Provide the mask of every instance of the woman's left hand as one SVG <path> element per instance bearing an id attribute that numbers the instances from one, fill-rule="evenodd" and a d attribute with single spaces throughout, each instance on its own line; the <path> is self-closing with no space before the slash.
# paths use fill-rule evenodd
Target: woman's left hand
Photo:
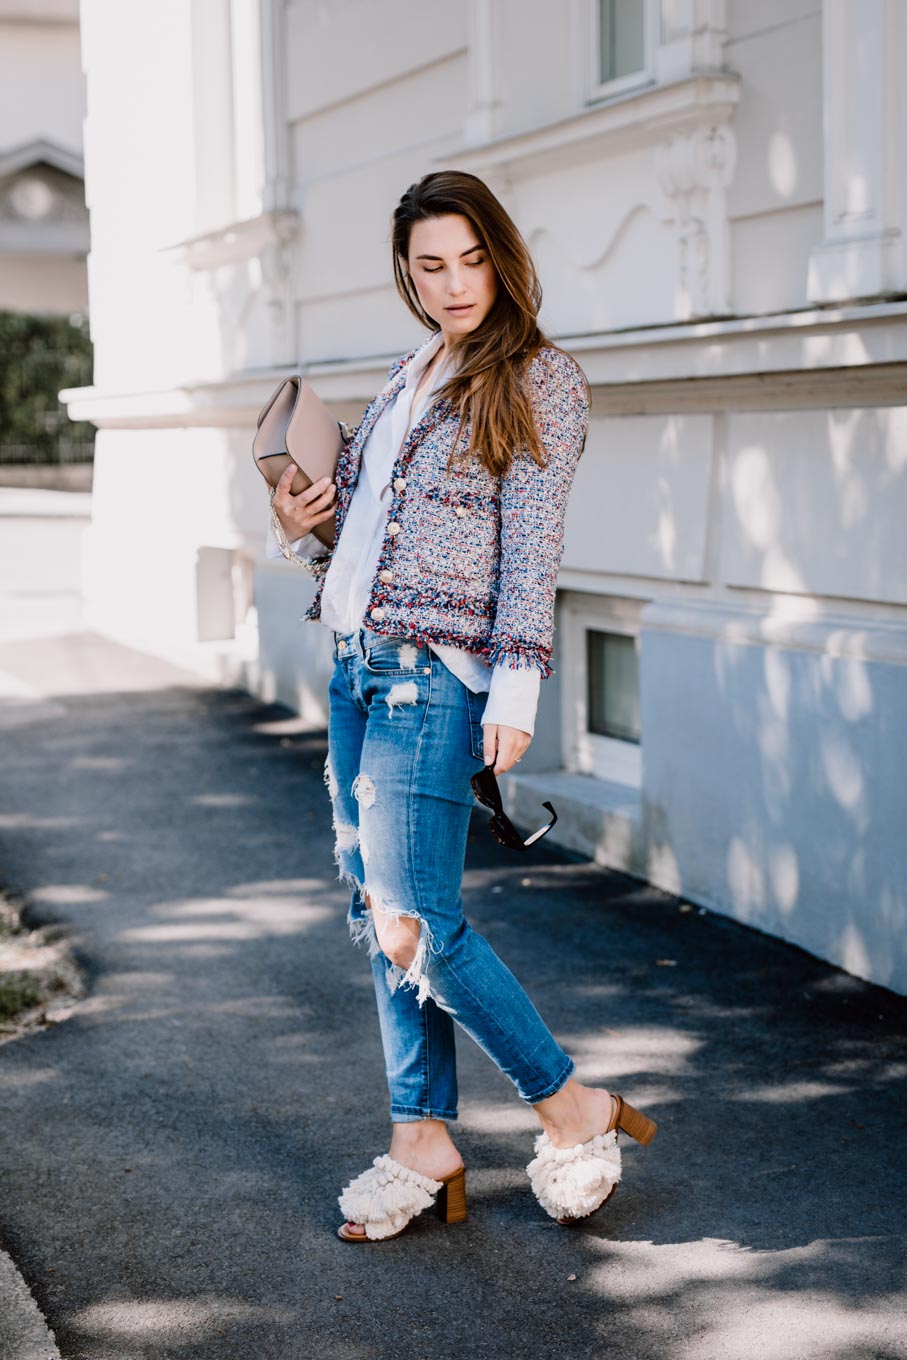
<path id="1" fill-rule="evenodd" d="M 529 734 L 519 729 L 504 725 L 492 724 L 483 724 L 484 740 L 484 760 L 487 767 L 494 762 L 494 774 L 499 775 L 509 770 L 522 756 L 528 748 L 532 739 Z"/>

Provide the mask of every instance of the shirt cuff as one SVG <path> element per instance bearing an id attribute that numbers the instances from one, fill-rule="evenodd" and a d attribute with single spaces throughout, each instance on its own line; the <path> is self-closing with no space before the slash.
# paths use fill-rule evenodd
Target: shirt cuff
<path id="1" fill-rule="evenodd" d="M 314 534 L 309 534 L 289 543 L 290 548 L 299 555 L 305 557 L 314 557 L 324 553 L 324 546 Z M 276 536 L 270 514 L 269 513 L 265 547 L 265 555 L 269 558 L 275 558 L 283 555 L 282 550 Z"/>
<path id="2" fill-rule="evenodd" d="M 488 700 L 482 716 L 482 724 L 508 725 L 533 736 L 540 688 L 541 672 L 537 667 L 514 668 L 504 663 L 493 667 Z"/>

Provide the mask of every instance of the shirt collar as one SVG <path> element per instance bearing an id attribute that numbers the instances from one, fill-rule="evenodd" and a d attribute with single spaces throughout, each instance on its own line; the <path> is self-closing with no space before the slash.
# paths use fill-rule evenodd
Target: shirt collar
<path id="1" fill-rule="evenodd" d="M 417 384 L 427 364 L 443 345 L 443 336 L 440 330 L 426 340 L 414 356 L 407 367 L 406 377 L 404 386 L 408 388 Z M 442 370 L 438 370 L 434 376 L 435 380 L 432 386 L 436 386 Z"/>

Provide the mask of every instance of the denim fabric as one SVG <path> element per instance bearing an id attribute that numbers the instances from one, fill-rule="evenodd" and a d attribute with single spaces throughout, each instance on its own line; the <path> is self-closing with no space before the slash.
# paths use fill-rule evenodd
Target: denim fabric
<path id="1" fill-rule="evenodd" d="M 352 940 L 368 940 L 394 1122 L 458 1117 L 454 1019 L 509 1078 L 524 1101 L 533 1104 L 555 1093 L 575 1071 L 575 1063 L 557 1043 L 517 979 L 463 916 L 461 886 L 470 814 L 475 805 L 469 780 L 482 766 L 484 694 L 471 692 L 424 643 L 379 635 L 366 628 L 347 635 L 335 634 L 334 670 L 330 686 L 329 752 L 324 773 L 334 809 L 335 854 L 341 877 L 354 888 L 347 917 Z M 417 916 L 421 924 L 415 959 L 406 969 L 388 959 L 378 943 L 366 897 L 389 915 Z"/>

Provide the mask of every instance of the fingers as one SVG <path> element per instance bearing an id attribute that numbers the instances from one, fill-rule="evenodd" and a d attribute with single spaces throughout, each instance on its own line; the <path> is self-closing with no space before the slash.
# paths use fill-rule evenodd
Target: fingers
<path id="1" fill-rule="evenodd" d="M 276 487 L 278 494 L 285 495 L 289 494 L 289 490 L 293 479 L 298 469 L 294 463 L 290 462 L 281 475 Z"/>
<path id="2" fill-rule="evenodd" d="M 296 498 L 300 503 L 306 505 L 310 510 L 315 511 L 322 509 L 332 501 L 336 489 L 335 484 L 327 478 L 323 478 L 299 494 Z"/>
<path id="3" fill-rule="evenodd" d="M 290 489 L 298 468 L 294 463 L 290 462 L 281 475 L 276 486 L 276 494 L 285 505 L 294 504 L 310 507 L 319 499 L 325 504 L 331 500 L 336 489 L 335 485 L 329 478 L 324 477 L 299 493 L 293 494 Z"/>
<path id="4" fill-rule="evenodd" d="M 483 758 L 486 766 L 493 764 L 495 760 L 497 752 L 498 736 L 498 727 L 494 724 L 483 725 Z"/>
<path id="5" fill-rule="evenodd" d="M 504 773 L 511 769 L 528 748 L 531 743 L 531 737 L 526 733 L 518 729 L 500 725 L 498 729 L 496 761 L 494 771 L 495 775 Z"/>
<path id="6" fill-rule="evenodd" d="M 286 531 L 296 537 L 309 533 L 313 527 L 324 522 L 334 514 L 336 507 L 335 503 L 336 485 L 327 476 L 295 495 L 289 490 L 298 467 L 291 462 L 281 475 L 276 488 L 274 502 Z"/>

